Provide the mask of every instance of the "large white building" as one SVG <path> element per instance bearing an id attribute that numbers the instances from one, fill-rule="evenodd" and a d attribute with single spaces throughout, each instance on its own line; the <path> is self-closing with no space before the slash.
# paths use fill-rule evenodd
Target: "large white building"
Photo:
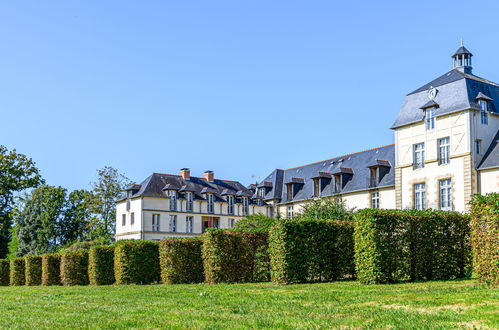
<path id="1" fill-rule="evenodd" d="M 304 203 L 316 198 L 335 196 L 342 199 L 349 207 L 370 208 L 424 209 L 428 208 L 445 210 L 466 211 L 473 194 L 480 193 L 499 192 L 499 85 L 472 74 L 471 53 L 462 45 L 452 57 L 453 69 L 405 96 L 404 102 L 392 127 L 395 134 L 395 144 L 358 152 L 288 169 L 276 169 L 260 183 L 246 188 L 236 181 L 214 180 L 209 171 L 204 178 L 189 179 L 188 171 L 184 170 L 180 176 L 154 174 L 139 185 L 135 185 L 127 190 L 127 197 L 117 202 L 117 239 L 127 238 L 158 239 L 165 236 L 198 234 L 208 227 L 230 227 L 245 214 L 261 213 L 270 216 L 292 217 L 299 211 Z"/>

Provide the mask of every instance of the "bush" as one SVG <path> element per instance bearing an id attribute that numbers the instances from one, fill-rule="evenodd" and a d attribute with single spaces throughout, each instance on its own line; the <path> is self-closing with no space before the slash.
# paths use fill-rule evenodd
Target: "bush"
<path id="1" fill-rule="evenodd" d="M 25 285 L 25 259 L 23 258 L 15 258 L 10 260 L 10 285 L 14 286 L 18 286 Z"/>
<path id="2" fill-rule="evenodd" d="M 330 281 L 348 277 L 352 278 L 355 276 L 353 235 L 353 223 L 346 221 L 318 220 L 297 220 L 287 219 L 280 222 L 271 229 L 269 236 L 269 240 L 271 267 L 272 281 L 280 284 L 301 283 L 313 281 Z"/>
<path id="3" fill-rule="evenodd" d="M 180 238 L 176 239 L 166 239 L 159 242 L 159 253 L 161 272 L 161 279 L 162 283 L 167 284 L 196 283 L 204 282 L 204 275 L 202 253 L 202 240 L 189 238 Z"/>
<path id="4" fill-rule="evenodd" d="M 329 219 L 354 220 L 354 208 L 351 209 L 347 207 L 346 203 L 337 197 L 330 197 L 326 198 L 314 199 L 309 201 L 303 204 L 302 211 L 296 216 L 299 218 L 312 220 L 311 219 L 321 220 L 324 219 Z"/>
<path id="5" fill-rule="evenodd" d="M 159 253 L 158 244 L 152 241 L 130 240 L 124 240 L 117 242 L 115 247 L 114 264 L 116 284 L 141 284 L 158 283 L 160 280 Z"/>
<path id="6" fill-rule="evenodd" d="M 89 281 L 91 285 L 109 285 L 115 283 L 114 272 L 114 246 L 110 245 L 104 246 L 94 246 L 90 248 L 89 253 L 89 268 L 88 273 L 89 277 Z"/>
<path id="7" fill-rule="evenodd" d="M 60 278 L 61 270 L 61 254 L 46 254 L 42 256 L 42 285 L 46 286 L 57 285 L 61 285 L 61 276 Z"/>
<path id="8" fill-rule="evenodd" d="M 257 233 L 268 233 L 271 227 L 279 221 L 273 218 L 267 217 L 261 214 L 255 214 L 253 215 L 247 215 L 242 219 L 236 222 L 235 226 L 228 231 L 244 232 Z"/>
<path id="9" fill-rule="evenodd" d="M 471 223 L 472 231 L 473 261 L 473 265 L 474 271 L 480 283 L 495 287 L 499 285 L 499 193 L 493 193 L 485 195 L 476 195 L 471 203 L 471 211 L 472 219 Z"/>
<path id="10" fill-rule="evenodd" d="M 204 240 L 202 249 L 206 282 L 211 284 L 222 283 L 228 283 L 264 281 L 269 281 L 269 260 L 266 252 L 268 249 L 267 234 L 261 233 L 246 233 L 216 230 L 210 230 L 204 234 Z"/>
<path id="11" fill-rule="evenodd" d="M 25 257 L 25 277 L 26 285 L 30 286 L 34 286 L 41 285 L 42 275 L 42 256 L 36 256 L 30 255 Z"/>
<path id="12" fill-rule="evenodd" d="M 355 231 L 355 252 L 357 275 L 361 283 L 391 283 L 403 281 L 430 280 L 444 280 L 464 277 L 469 269 L 470 259 L 469 230 L 469 218 L 465 215 L 455 212 L 433 211 L 364 209 L 356 212 Z"/>
<path id="13" fill-rule="evenodd" d="M 0 286 L 8 286 L 10 283 L 10 264 L 8 260 L 0 260 Z"/>
<path id="14" fill-rule="evenodd" d="M 88 250 L 79 250 L 66 251 L 61 257 L 60 270 L 61 268 L 61 281 L 63 285 L 71 286 L 74 285 L 88 285 Z"/>

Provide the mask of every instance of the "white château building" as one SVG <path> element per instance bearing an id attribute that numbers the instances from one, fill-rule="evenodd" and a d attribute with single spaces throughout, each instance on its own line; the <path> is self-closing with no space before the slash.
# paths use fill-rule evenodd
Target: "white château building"
<path id="1" fill-rule="evenodd" d="M 453 69 L 405 96 L 404 102 L 391 128 L 395 134 L 395 144 L 358 152 L 288 169 L 276 169 L 257 185 L 246 187 L 235 181 L 215 180 L 212 172 L 208 171 L 203 178 L 190 177 L 188 169 L 183 169 L 180 175 L 153 174 L 139 185 L 134 185 L 127 190 L 127 196 L 117 202 L 116 238 L 157 239 L 168 236 L 188 236 L 201 233 L 208 227 L 229 228 L 244 215 L 259 213 L 269 216 L 293 217 L 301 208 L 304 203 L 316 198 L 335 196 L 342 199 L 349 207 L 368 208 L 424 209 L 428 208 L 444 210 L 467 211 L 473 194 L 480 193 L 499 192 L 499 85 L 472 74 L 472 54 L 462 45 L 452 57 Z"/>

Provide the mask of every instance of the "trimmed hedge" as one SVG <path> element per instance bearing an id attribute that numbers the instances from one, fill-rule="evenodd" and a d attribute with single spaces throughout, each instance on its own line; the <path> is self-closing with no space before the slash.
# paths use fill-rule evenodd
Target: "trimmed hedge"
<path id="1" fill-rule="evenodd" d="M 114 267 L 116 284 L 143 284 L 158 283 L 160 279 L 159 252 L 157 243 L 152 241 L 130 240 L 123 240 L 116 243 L 114 254 Z"/>
<path id="2" fill-rule="evenodd" d="M 480 283 L 495 287 L 499 286 L 499 193 L 492 193 L 485 195 L 476 195 L 471 203 L 471 211 L 472 219 L 471 223 L 472 231 L 473 263 L 474 272 L 477 278 Z"/>
<path id="3" fill-rule="evenodd" d="M 283 284 L 300 283 L 315 281 L 330 281 L 348 277 L 355 278 L 353 230 L 353 223 L 348 221 L 316 220 L 297 220 L 287 219 L 280 222 L 271 229 L 269 236 L 269 240 L 272 280 L 275 283 Z"/>
<path id="4" fill-rule="evenodd" d="M 29 255 L 25 257 L 25 281 L 27 286 L 36 286 L 41 285 L 42 279 L 42 257 L 40 256 Z"/>
<path id="5" fill-rule="evenodd" d="M 88 277 L 88 250 L 79 249 L 81 250 L 69 250 L 62 254 L 61 259 L 60 265 L 61 275 L 61 283 L 66 286 L 79 285 L 88 285 L 89 282 Z"/>
<path id="6" fill-rule="evenodd" d="M 61 265 L 60 267 L 61 261 L 61 254 L 46 254 L 42 256 L 42 285 L 46 286 L 57 285 L 61 285 Z"/>
<path id="7" fill-rule="evenodd" d="M 239 283 L 244 282 L 269 281 L 269 266 L 267 233 L 253 233 L 237 232 L 218 230 L 210 230 L 204 234 L 202 250 L 205 274 L 205 281 L 210 284 L 223 283 Z"/>
<path id="8" fill-rule="evenodd" d="M 91 285 L 109 285 L 115 283 L 114 270 L 114 246 L 110 245 L 104 246 L 94 246 L 90 248 L 89 253 L 89 270 L 88 268 L 89 281 Z"/>
<path id="9" fill-rule="evenodd" d="M 356 213 L 355 230 L 355 252 L 357 275 L 361 283 L 391 283 L 403 281 L 430 280 L 445 280 L 465 277 L 469 271 L 470 265 L 470 242 L 469 217 L 458 212 L 402 210 L 363 209 Z"/>
<path id="10" fill-rule="evenodd" d="M 204 274 L 202 254 L 202 240 L 194 238 L 175 238 L 171 239 L 165 239 L 159 242 L 159 256 L 161 271 L 161 279 L 162 283 L 167 284 L 200 283 L 204 281 Z"/>
<path id="11" fill-rule="evenodd" d="M 10 285 L 14 286 L 18 286 L 25 285 L 25 259 L 23 258 L 15 258 L 10 261 Z"/>
<path id="12" fill-rule="evenodd" d="M 10 283 L 10 264 L 8 260 L 0 260 L 0 286 L 8 286 Z"/>

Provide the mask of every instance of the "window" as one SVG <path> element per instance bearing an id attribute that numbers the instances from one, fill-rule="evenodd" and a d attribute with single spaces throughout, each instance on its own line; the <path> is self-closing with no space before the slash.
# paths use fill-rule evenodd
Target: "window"
<path id="1" fill-rule="evenodd" d="M 479 104 L 481 109 L 480 112 L 481 124 L 487 125 L 488 123 L 488 102 L 484 100 L 479 100 Z"/>
<path id="2" fill-rule="evenodd" d="M 415 144 L 413 147 L 413 168 L 416 169 L 420 168 L 424 168 L 424 143 L 418 143 L 420 144 Z"/>
<path id="3" fill-rule="evenodd" d="M 213 228 L 219 228 L 219 219 L 217 218 L 213 220 Z"/>
<path id="4" fill-rule="evenodd" d="M 122 226 L 125 226 L 126 224 L 126 214 L 123 214 L 122 217 Z"/>
<path id="5" fill-rule="evenodd" d="M 243 215 L 248 215 L 249 213 L 249 201 L 247 197 L 243 197 L 242 199 L 243 205 Z"/>
<path id="6" fill-rule="evenodd" d="M 448 137 L 444 138 L 438 139 L 438 161 L 439 165 L 449 164 L 450 160 L 450 139 L 451 138 Z"/>
<path id="7" fill-rule="evenodd" d="M 208 194 L 207 197 L 208 204 L 207 207 L 207 212 L 210 213 L 214 213 L 214 195 L 212 194 Z"/>
<path id="8" fill-rule="evenodd" d="M 233 228 L 235 224 L 235 219 L 231 219 L 233 218 L 229 219 L 228 220 L 228 226 L 229 228 Z"/>
<path id="9" fill-rule="evenodd" d="M 264 203 L 263 199 L 258 199 L 257 202 L 258 207 L 259 206 L 263 206 L 264 204 Z"/>
<path id="10" fill-rule="evenodd" d="M 435 128 L 435 118 L 434 114 L 435 108 L 432 107 L 425 110 L 425 122 L 426 130 L 431 130 Z"/>
<path id="11" fill-rule="evenodd" d="M 293 199 L 293 184 L 287 184 L 287 200 L 289 200 L 289 201 Z"/>
<path id="12" fill-rule="evenodd" d="M 230 195 L 228 195 L 227 198 L 228 206 L 227 213 L 232 215 L 233 213 L 234 215 L 234 196 Z"/>
<path id="13" fill-rule="evenodd" d="M 287 207 L 287 218 L 292 219 L 293 217 L 293 205 L 291 205 Z"/>
<path id="14" fill-rule="evenodd" d="M 187 216 L 186 219 L 186 232 L 189 233 L 193 233 L 193 217 L 191 216 Z"/>
<path id="15" fill-rule="evenodd" d="M 440 209 L 446 211 L 450 211 L 452 210 L 451 189 L 451 179 L 444 179 L 446 180 L 441 180 L 439 181 L 440 199 Z"/>
<path id="16" fill-rule="evenodd" d="M 170 211 L 176 211 L 177 209 L 177 192 L 175 191 L 170 191 Z"/>
<path id="17" fill-rule="evenodd" d="M 169 230 L 171 232 L 176 232 L 177 230 L 177 216 L 175 215 L 170 215 L 170 219 Z"/>
<path id="18" fill-rule="evenodd" d="M 130 224 L 133 225 L 134 225 L 134 214 L 132 211 L 130 219 Z"/>
<path id="19" fill-rule="evenodd" d="M 378 170 L 380 170 L 376 167 L 377 168 L 370 168 L 370 176 L 369 187 L 375 187 L 377 186 L 379 182 L 378 181 Z"/>
<path id="20" fill-rule="evenodd" d="M 415 184 L 414 187 L 414 208 L 418 210 L 422 210 L 426 208 L 426 187 L 425 183 L 421 183 L 419 184 Z"/>
<path id="21" fill-rule="evenodd" d="M 263 199 L 264 197 L 265 199 L 266 189 L 264 188 L 260 188 L 258 194 L 259 192 L 259 197 Z"/>
<path id="22" fill-rule="evenodd" d="M 153 214 L 152 217 L 152 231 L 159 232 L 160 230 L 160 214 Z"/>
<path id="23" fill-rule="evenodd" d="M 314 189 L 313 193 L 313 197 L 319 197 L 320 195 L 320 178 L 314 178 L 313 181 Z"/>
<path id="24" fill-rule="evenodd" d="M 191 192 L 186 192 L 186 211 L 193 211 L 193 193 Z"/>
<path id="25" fill-rule="evenodd" d="M 371 208 L 379 208 L 379 192 L 372 192 L 371 195 Z"/>
<path id="26" fill-rule="evenodd" d="M 481 152 L 481 140 L 476 140 L 475 144 L 476 154 L 480 154 Z"/>

